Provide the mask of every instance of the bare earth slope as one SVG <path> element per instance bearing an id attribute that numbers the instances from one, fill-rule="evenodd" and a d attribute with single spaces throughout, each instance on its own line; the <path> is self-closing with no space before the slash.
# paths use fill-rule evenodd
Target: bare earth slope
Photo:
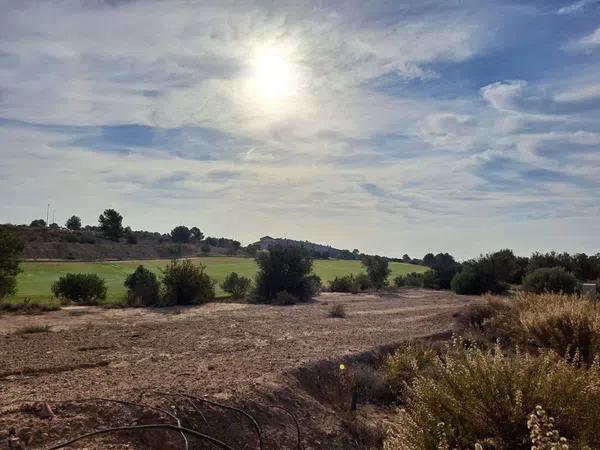
<path id="1" fill-rule="evenodd" d="M 53 442 L 86 428 L 100 425 L 83 421 L 71 429 L 61 417 L 46 421 L 24 411 L 23 401 L 30 399 L 57 400 L 90 397 L 104 397 L 139 400 L 153 390 L 177 391 L 214 399 L 230 404 L 246 404 L 266 400 L 283 403 L 297 414 L 301 427 L 312 432 L 303 434 L 304 448 L 346 448 L 349 444 L 337 435 L 335 422 L 325 410 L 309 412 L 305 410 L 313 400 L 294 390 L 298 387 L 290 373 L 322 360 L 344 361 L 352 355 L 395 344 L 403 340 L 431 335 L 451 329 L 453 315 L 465 305 L 477 301 L 475 297 L 457 296 L 447 292 L 404 290 L 397 293 L 355 295 L 326 293 L 310 304 L 284 307 L 227 303 L 215 303 L 187 309 L 129 309 L 69 308 L 39 316 L 0 316 L 0 394 L 1 404 L 16 403 L 0 410 L 0 432 L 10 426 L 31 428 L 32 448 L 45 448 L 40 444 Z M 107 444 L 127 441 L 128 437 L 112 435 L 94 447 L 92 439 L 72 448 L 105 448 Z M 33 324 L 48 325 L 51 331 L 32 334 L 15 334 L 19 328 Z M 171 448 L 165 443 L 159 445 L 132 439 L 129 444 L 112 448 Z M 327 311 L 335 303 L 343 303 L 347 314 L 345 319 L 328 318 Z M 264 448 L 295 448 L 295 444 L 273 437 L 276 442 Z M 269 417 L 273 423 L 282 418 Z M 64 411 L 72 418 L 73 411 Z"/>

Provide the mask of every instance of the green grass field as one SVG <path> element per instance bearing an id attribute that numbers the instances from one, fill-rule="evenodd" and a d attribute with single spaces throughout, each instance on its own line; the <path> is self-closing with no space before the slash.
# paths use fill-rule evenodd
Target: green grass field
<path id="1" fill-rule="evenodd" d="M 18 278 L 18 291 L 16 296 L 7 300 L 13 302 L 22 300 L 28 296 L 35 302 L 49 302 L 54 301 L 51 291 L 51 286 L 53 282 L 63 275 L 70 272 L 81 273 L 95 273 L 106 280 L 108 291 L 107 303 L 118 303 L 123 299 L 126 292 L 123 283 L 127 275 L 135 270 L 140 263 L 160 276 L 160 269 L 169 262 L 164 260 L 147 261 L 88 262 L 26 262 L 22 264 L 23 271 Z M 253 279 L 258 267 L 253 259 L 237 257 L 204 257 L 192 259 L 206 265 L 209 276 L 217 282 L 216 290 L 217 296 L 225 295 L 219 285 L 228 273 L 235 272 Z M 314 265 L 314 272 L 321 277 L 324 282 L 329 281 L 335 277 L 351 273 L 357 273 L 362 270 L 360 261 L 336 260 L 315 260 Z M 410 264 L 391 262 L 390 266 L 392 273 L 390 279 L 397 275 L 412 272 L 424 272 L 428 268 Z"/>

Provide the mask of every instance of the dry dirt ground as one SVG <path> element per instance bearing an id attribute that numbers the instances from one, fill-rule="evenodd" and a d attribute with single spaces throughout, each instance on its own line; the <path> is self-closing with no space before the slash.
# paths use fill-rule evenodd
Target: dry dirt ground
<path id="1" fill-rule="evenodd" d="M 215 303 L 183 309 L 105 309 L 94 307 L 71 307 L 37 316 L 5 315 L 0 320 L 0 450 L 13 431 L 13 447 L 27 442 L 27 448 L 46 448 L 82 433 L 107 427 L 173 422 L 173 417 L 149 407 L 165 409 L 180 418 L 183 425 L 217 437 L 234 448 L 260 448 L 250 420 L 243 415 L 202 402 L 194 402 L 163 394 L 177 392 L 239 407 L 251 413 L 259 423 L 263 436 L 263 448 L 299 448 L 293 420 L 285 411 L 268 405 L 284 406 L 298 419 L 302 449 L 361 448 L 344 427 L 343 412 L 330 400 L 335 390 L 330 384 L 341 361 L 350 366 L 362 355 L 383 348 L 390 348 L 405 340 L 444 333 L 452 328 L 455 315 L 466 305 L 480 300 L 475 297 L 459 296 L 446 292 L 404 289 L 394 293 L 353 295 L 332 293 L 321 294 L 313 303 L 293 306 L 270 306 L 235 303 Z M 184 439 L 173 430 L 152 431 L 144 430 L 106 434 L 79 441 L 68 448 L 102 449 L 107 448 L 186 449 Z M 328 318 L 328 310 L 337 303 L 345 306 L 346 318 Z M 218 448 L 201 440 L 189 437 L 188 448 Z M 99 398 L 119 399 L 149 405 L 145 408 L 108 402 Z M 24 327 L 48 325 L 48 332 L 23 333 Z"/>

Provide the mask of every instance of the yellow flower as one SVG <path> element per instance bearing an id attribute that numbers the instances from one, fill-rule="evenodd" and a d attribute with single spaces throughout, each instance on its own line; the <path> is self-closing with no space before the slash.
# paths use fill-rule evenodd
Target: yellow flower
<path id="1" fill-rule="evenodd" d="M 342 371 L 346 369 L 346 368 L 345 364 L 341 363 L 339 366 L 339 369 Z"/>

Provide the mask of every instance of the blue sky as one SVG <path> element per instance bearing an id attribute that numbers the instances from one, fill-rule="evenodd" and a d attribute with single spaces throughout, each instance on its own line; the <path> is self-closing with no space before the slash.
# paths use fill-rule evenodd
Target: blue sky
<path id="1" fill-rule="evenodd" d="M 131 228 L 167 231 L 179 224 L 196 225 L 210 235 L 235 237 L 248 244 L 265 235 L 304 239 L 381 254 L 421 256 L 429 251 L 449 251 L 462 259 L 508 246 L 520 254 L 546 250 L 600 252 L 600 1 L 324 1 L 320 2 L 264 1 L 70 1 L 20 2 L 0 0 L 0 222 L 25 223 L 44 215 L 49 202 L 59 223 L 74 213 L 92 225 L 105 207 L 120 209 Z"/>

